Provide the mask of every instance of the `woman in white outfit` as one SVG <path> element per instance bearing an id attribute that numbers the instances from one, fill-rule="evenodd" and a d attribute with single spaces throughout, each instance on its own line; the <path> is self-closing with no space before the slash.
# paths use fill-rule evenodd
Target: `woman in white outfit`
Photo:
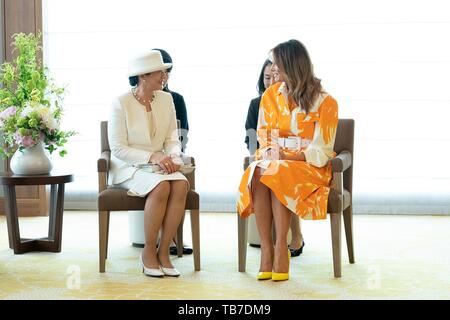
<path id="1" fill-rule="evenodd" d="M 162 91 L 166 78 L 166 71 L 172 64 L 164 63 L 160 52 L 154 50 L 130 60 L 128 68 L 129 81 L 132 86 L 131 90 L 123 94 L 114 100 L 110 114 L 108 135 L 112 156 L 111 160 L 110 183 L 128 190 L 130 196 L 146 197 L 144 212 L 145 246 L 140 257 L 140 261 L 143 272 L 147 275 L 156 277 L 181 275 L 171 263 L 169 253 L 169 246 L 176 233 L 177 228 L 184 214 L 186 197 L 189 187 L 187 179 L 179 171 L 182 161 L 180 157 L 181 148 L 178 136 L 174 104 L 170 94 Z M 157 248 L 158 231 L 161 230 L 161 238 Z"/>

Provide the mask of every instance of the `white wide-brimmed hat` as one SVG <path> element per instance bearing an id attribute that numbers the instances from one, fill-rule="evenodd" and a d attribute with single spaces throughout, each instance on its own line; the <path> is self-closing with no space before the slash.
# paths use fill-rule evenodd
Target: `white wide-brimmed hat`
<path id="1" fill-rule="evenodd" d="M 151 50 L 151 51 L 141 54 L 129 60 L 128 67 L 128 75 L 129 77 L 141 75 L 160 70 L 165 70 L 171 67 L 173 65 L 170 63 L 164 63 L 160 52 L 155 50 Z"/>

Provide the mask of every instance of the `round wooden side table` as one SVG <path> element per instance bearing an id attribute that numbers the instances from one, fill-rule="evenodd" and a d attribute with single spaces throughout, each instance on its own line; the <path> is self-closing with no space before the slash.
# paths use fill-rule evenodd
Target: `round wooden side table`
<path id="1" fill-rule="evenodd" d="M 61 247 L 62 230 L 64 203 L 64 191 L 65 183 L 73 182 L 73 174 L 67 174 L 29 175 L 17 175 L 10 173 L 0 173 L 0 184 L 3 185 L 5 196 L 5 207 L 10 248 L 13 249 L 15 254 L 20 254 L 33 251 L 61 252 Z M 20 238 L 15 187 L 19 185 L 51 185 L 50 201 L 48 237 L 37 239 L 30 239 Z"/>

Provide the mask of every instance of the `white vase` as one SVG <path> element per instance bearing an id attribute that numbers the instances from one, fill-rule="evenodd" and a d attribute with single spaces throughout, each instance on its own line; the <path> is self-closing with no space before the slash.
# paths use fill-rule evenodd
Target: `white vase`
<path id="1" fill-rule="evenodd" d="M 47 155 L 43 145 L 40 143 L 30 147 L 26 148 L 21 151 L 17 150 L 12 157 L 10 162 L 10 166 L 11 170 L 14 174 L 21 175 L 34 175 L 47 174 L 51 171 L 53 166 L 50 160 Z"/>

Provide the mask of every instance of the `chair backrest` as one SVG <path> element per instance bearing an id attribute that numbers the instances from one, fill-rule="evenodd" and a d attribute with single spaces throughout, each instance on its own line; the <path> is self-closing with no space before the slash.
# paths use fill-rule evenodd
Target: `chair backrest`
<path id="1" fill-rule="evenodd" d="M 351 194 L 352 190 L 352 178 L 354 159 L 354 119 L 339 119 L 334 148 L 334 151 L 339 154 L 340 152 L 345 150 L 351 152 L 352 163 L 351 167 L 344 172 L 344 188 L 348 190 Z"/>
<path id="2" fill-rule="evenodd" d="M 106 121 L 101 121 L 101 153 L 103 153 L 105 151 L 110 151 L 110 149 L 108 137 L 108 122 Z"/>
<path id="3" fill-rule="evenodd" d="M 353 157 L 354 139 L 354 119 L 339 119 L 334 148 L 335 153 L 340 153 L 341 151 L 346 150 L 350 152 Z"/>

